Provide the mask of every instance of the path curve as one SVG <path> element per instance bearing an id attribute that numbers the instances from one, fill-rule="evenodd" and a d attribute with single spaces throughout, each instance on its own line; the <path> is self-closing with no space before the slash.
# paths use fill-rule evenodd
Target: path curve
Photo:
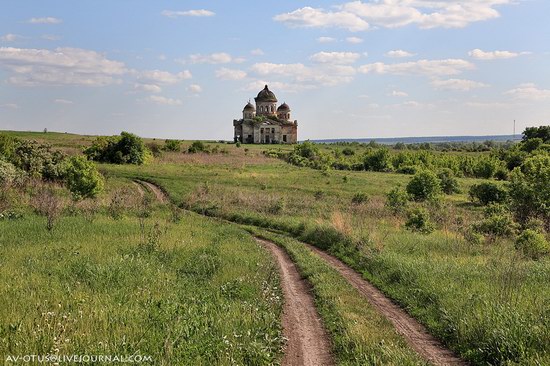
<path id="1" fill-rule="evenodd" d="M 304 244 L 323 259 L 332 267 L 336 270 L 354 287 L 381 313 L 392 322 L 398 333 L 402 335 L 410 346 L 424 359 L 432 364 L 437 366 L 450 365 L 468 365 L 468 363 L 458 357 L 451 351 L 444 346 L 433 336 L 426 329 L 426 328 L 395 304 L 380 291 L 355 271 L 339 260 L 323 251 L 311 245 L 304 243 Z"/>
<path id="2" fill-rule="evenodd" d="M 153 193 L 158 202 L 163 203 L 163 204 L 168 202 L 168 199 L 165 193 L 156 185 L 152 183 L 145 181 L 137 179 L 134 182 L 144 187 L 148 190 Z"/>
<path id="3" fill-rule="evenodd" d="M 327 334 L 316 310 L 313 299 L 307 284 L 301 277 L 295 265 L 285 251 L 274 243 L 263 239 L 255 238 L 257 242 L 270 251 L 278 264 L 281 278 L 281 284 L 284 296 L 284 303 L 282 324 L 284 335 L 287 340 L 285 352 L 282 362 L 283 366 L 322 366 L 335 365 L 330 353 L 331 345 Z"/>

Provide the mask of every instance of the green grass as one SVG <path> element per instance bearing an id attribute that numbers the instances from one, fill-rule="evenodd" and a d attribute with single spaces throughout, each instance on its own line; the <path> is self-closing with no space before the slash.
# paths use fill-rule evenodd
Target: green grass
<path id="1" fill-rule="evenodd" d="M 335 270 L 301 243 L 291 238 L 250 227 L 246 229 L 256 235 L 272 241 L 284 248 L 289 254 L 299 269 L 301 275 L 311 283 L 316 306 L 332 340 L 332 349 L 338 365 L 373 365 L 427 365 L 406 343 L 401 336 L 397 334 L 392 324 L 371 306 L 372 305 Z"/>
<path id="2" fill-rule="evenodd" d="M 280 322 L 282 303 L 276 268 L 268 255 L 241 229 L 192 214 L 185 214 L 179 223 L 171 223 L 167 210 L 155 210 L 141 229 L 138 218 L 128 214 L 118 221 L 101 214 L 92 223 L 81 217 L 62 217 L 51 234 L 44 229 L 44 218 L 29 214 L 19 220 L 0 222 L 0 355 L 51 354 L 70 355 L 74 354 L 151 355 L 155 364 L 231 365 L 236 364 L 265 365 L 279 362 L 283 340 Z"/>
<path id="3" fill-rule="evenodd" d="M 414 316 L 447 345 L 474 364 L 550 364 L 550 289 L 547 284 L 550 273 L 549 258 L 534 262 L 517 255 L 510 240 L 502 239 L 482 245 L 470 245 L 460 235 L 460 230 L 479 215 L 479 208 L 471 205 L 466 194 L 470 185 L 481 180 L 459 179 L 462 193 L 445 198 L 443 207 L 430 209 L 430 215 L 443 220 L 438 231 L 428 236 L 403 230 L 403 220 L 395 217 L 384 208 L 384 193 L 397 184 L 405 185 L 411 176 L 369 172 L 321 172 L 275 162 L 271 164 L 232 166 L 227 165 L 161 164 L 135 168 L 120 166 L 103 166 L 113 176 L 129 177 L 136 176 L 151 180 L 165 188 L 174 202 L 184 204 L 199 212 L 242 223 L 280 230 L 330 251 L 360 272 Z M 370 203 L 353 206 L 352 197 L 360 191 L 371 196 Z"/>

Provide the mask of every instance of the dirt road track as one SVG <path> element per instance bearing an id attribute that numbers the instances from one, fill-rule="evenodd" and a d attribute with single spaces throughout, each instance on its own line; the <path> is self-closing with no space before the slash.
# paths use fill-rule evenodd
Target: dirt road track
<path id="1" fill-rule="evenodd" d="M 168 202 L 168 198 L 167 198 L 165 193 L 156 185 L 146 181 L 140 180 L 136 180 L 133 182 L 144 187 L 151 192 L 152 192 L 159 203 L 166 203 Z"/>
<path id="2" fill-rule="evenodd" d="M 282 365 L 287 366 L 301 365 L 308 366 L 317 366 L 334 365 L 330 351 L 331 347 L 328 336 L 318 315 L 307 284 L 301 277 L 295 265 L 285 251 L 274 243 L 256 238 L 258 242 L 272 253 L 280 269 L 281 283 L 284 295 L 283 324 L 284 337 L 288 339 Z"/>
<path id="3" fill-rule="evenodd" d="M 359 274 L 339 260 L 311 245 L 304 244 L 327 262 L 335 269 L 354 287 L 381 313 L 392 322 L 398 333 L 402 335 L 410 346 L 424 359 L 434 365 L 469 365 L 459 358 L 452 352 L 446 348 L 435 338 L 419 323 L 402 309 L 385 296 L 384 294 L 363 278 Z"/>

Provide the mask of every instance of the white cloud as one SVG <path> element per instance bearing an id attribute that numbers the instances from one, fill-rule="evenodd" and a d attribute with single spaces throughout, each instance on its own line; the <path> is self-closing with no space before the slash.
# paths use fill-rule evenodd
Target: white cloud
<path id="1" fill-rule="evenodd" d="M 435 88 L 439 90 L 446 90 L 467 91 L 479 88 L 488 87 L 489 85 L 479 82 L 471 80 L 461 79 L 451 79 L 445 80 L 435 79 L 431 81 L 431 85 Z"/>
<path id="2" fill-rule="evenodd" d="M 176 106 L 184 104 L 181 100 L 177 99 L 168 98 L 163 96 L 153 95 L 150 96 L 144 99 L 146 101 L 160 105 Z"/>
<path id="3" fill-rule="evenodd" d="M 331 37 L 318 37 L 317 40 L 317 42 L 322 43 L 328 43 L 335 42 L 336 40 L 335 38 Z"/>
<path id="4" fill-rule="evenodd" d="M 35 24 L 58 24 L 62 23 L 62 20 L 58 18 L 52 17 L 43 17 L 39 18 L 32 18 L 28 20 L 28 23 Z"/>
<path id="5" fill-rule="evenodd" d="M 516 88 L 515 88 L 508 91 L 503 94 L 509 95 L 516 99 L 519 99 L 537 101 L 550 100 L 550 89 L 540 89 L 536 84 L 532 83 L 519 84 Z"/>
<path id="6" fill-rule="evenodd" d="M 416 55 L 407 51 L 401 50 L 393 50 L 386 53 L 387 58 L 388 57 L 395 58 L 405 58 L 414 56 Z"/>
<path id="7" fill-rule="evenodd" d="M 339 11 L 338 12 L 326 11 L 322 9 L 309 7 L 304 7 L 291 12 L 277 15 L 274 18 L 275 21 L 281 22 L 291 27 L 324 28 L 330 27 L 343 28 L 352 31 L 363 31 L 369 29 L 369 24 L 364 20 L 354 14 L 349 12 Z"/>
<path id="8" fill-rule="evenodd" d="M 513 0 L 378 0 L 369 2 L 353 1 L 336 6 L 334 11 L 328 11 L 324 9 L 307 7 L 300 8 L 290 12 L 277 15 L 274 19 L 291 27 L 315 27 L 319 28 L 332 27 L 347 29 L 351 31 L 365 31 L 372 25 L 377 27 L 392 28 L 402 27 L 413 24 L 425 29 L 440 27 L 447 28 L 462 28 L 474 22 L 485 21 L 501 16 L 496 7 L 516 2 Z"/>
<path id="9" fill-rule="evenodd" d="M 57 35 L 45 34 L 41 36 L 42 39 L 50 41 L 56 41 L 61 39 L 61 37 Z"/>
<path id="10" fill-rule="evenodd" d="M 364 65 L 359 68 L 359 72 L 366 73 L 391 74 L 400 75 L 426 75 L 430 76 L 451 75 L 460 74 L 462 71 L 475 69 L 475 66 L 471 63 L 461 59 L 448 59 L 444 60 L 422 60 L 411 62 L 392 64 L 385 64 L 380 62 L 371 64 Z"/>
<path id="11" fill-rule="evenodd" d="M 309 58 L 314 62 L 319 63 L 342 64 L 351 64 L 355 62 L 360 58 L 360 54 L 352 52 L 318 52 Z"/>
<path id="12" fill-rule="evenodd" d="M 58 48 L 54 50 L 38 49 L 26 49 L 7 47 L 0 47 L 0 66 L 9 70 L 13 74 L 8 80 L 11 84 L 30 86 L 43 84 L 52 85 L 71 85 L 102 86 L 122 82 L 117 77 L 128 72 L 124 63 L 107 59 L 104 55 L 90 50 L 74 48 Z"/>
<path id="13" fill-rule="evenodd" d="M 13 34 L 9 33 L 2 36 L 0 36 L 0 41 L 5 42 L 13 42 L 17 41 L 21 37 L 15 34 Z"/>
<path id="14" fill-rule="evenodd" d="M 233 57 L 229 54 L 224 52 L 218 52 L 220 53 L 215 53 L 208 55 L 194 54 L 189 57 L 191 63 L 200 63 L 217 64 L 221 64 L 230 63 L 234 61 Z"/>
<path id="15" fill-rule="evenodd" d="M 248 74 L 244 71 L 236 69 L 222 68 L 221 68 L 215 71 L 215 73 L 216 77 L 223 80 L 239 80 L 244 79 L 247 75 Z"/>
<path id="16" fill-rule="evenodd" d="M 74 102 L 70 100 L 64 99 L 55 99 L 54 102 L 55 103 L 57 104 L 70 105 L 74 104 Z"/>
<path id="17" fill-rule="evenodd" d="M 162 15 L 171 18 L 175 18 L 184 16 L 201 17 L 208 17 L 213 16 L 216 14 L 213 12 L 208 10 L 202 9 L 197 9 L 199 10 L 177 11 L 165 10 L 160 14 Z"/>
<path id="18" fill-rule="evenodd" d="M 347 37 L 346 40 L 346 42 L 350 43 L 355 44 L 363 43 L 364 40 L 362 38 L 356 37 Z"/>
<path id="19" fill-rule="evenodd" d="M 530 52 L 522 52 L 500 51 L 492 51 L 486 52 L 479 49 L 476 49 L 469 51 L 468 55 L 475 59 L 482 60 L 508 59 L 518 57 L 518 56 L 530 54 Z"/>
<path id="20" fill-rule="evenodd" d="M 406 97 L 409 95 L 405 92 L 396 90 L 394 90 L 388 95 L 396 97 Z"/>
<path id="21" fill-rule="evenodd" d="M 202 91 L 202 87 L 200 85 L 196 84 L 192 84 L 188 86 L 187 90 L 192 93 L 197 94 L 201 93 Z"/>
<path id="22" fill-rule="evenodd" d="M 18 104 L 14 103 L 6 103 L 8 104 L 4 104 L 0 105 L 0 107 L 11 109 L 18 109 L 20 108 Z"/>
<path id="23" fill-rule="evenodd" d="M 250 53 L 255 56 L 260 56 L 265 54 L 262 49 L 259 48 L 252 50 Z"/>
<path id="24" fill-rule="evenodd" d="M 156 70 L 146 70 L 138 73 L 138 80 L 149 82 L 154 84 L 169 85 L 176 84 L 184 80 L 192 78 L 192 74 L 187 70 L 174 74 L 166 71 Z"/>
<path id="25" fill-rule="evenodd" d="M 142 91 L 150 93 L 158 93 L 162 92 L 162 88 L 159 86 L 155 84 L 147 84 L 137 83 L 134 85 L 134 89 L 140 91 Z"/>
<path id="26" fill-rule="evenodd" d="M 312 89 L 313 87 L 309 85 L 305 85 L 294 83 L 290 83 L 275 81 L 268 81 L 260 79 L 248 83 L 244 88 L 240 89 L 244 91 L 249 91 L 257 93 L 258 91 L 263 89 L 265 85 L 269 85 L 270 88 L 274 90 L 292 93 L 299 92 L 305 90 Z"/>
<path id="27" fill-rule="evenodd" d="M 259 63 L 252 65 L 251 70 L 258 75 L 262 76 L 277 77 L 281 77 L 287 80 L 290 79 L 299 87 L 306 89 L 322 86 L 332 86 L 352 81 L 356 72 L 355 68 L 348 65 L 328 64 L 319 64 L 314 67 L 310 67 L 300 63 L 290 64 Z"/>

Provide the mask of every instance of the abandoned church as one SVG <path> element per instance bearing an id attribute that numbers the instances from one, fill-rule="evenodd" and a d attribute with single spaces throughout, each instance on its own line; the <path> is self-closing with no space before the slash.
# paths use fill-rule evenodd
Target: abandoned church
<path id="1" fill-rule="evenodd" d="M 274 143 L 287 143 L 289 144 L 297 142 L 297 128 L 298 124 L 296 120 L 292 121 L 290 118 L 291 109 L 285 102 L 277 107 L 278 100 L 273 92 L 266 85 L 264 89 L 260 91 L 255 99 L 255 106 L 248 102 L 242 111 L 243 115 L 242 119 L 233 121 L 234 131 L 234 140 L 243 143 L 267 144 Z"/>

